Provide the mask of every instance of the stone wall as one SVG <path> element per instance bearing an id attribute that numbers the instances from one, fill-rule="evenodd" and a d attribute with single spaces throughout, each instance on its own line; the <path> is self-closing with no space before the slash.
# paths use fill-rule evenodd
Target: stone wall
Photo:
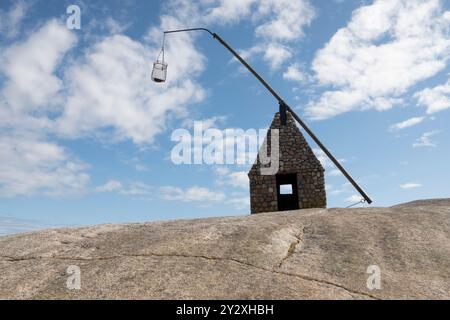
<path id="1" fill-rule="evenodd" d="M 279 113 L 276 113 L 272 122 L 270 129 L 279 129 L 279 136 L 280 166 L 278 174 L 296 173 L 297 179 L 299 205 L 299 209 L 310 208 L 321 208 L 326 207 L 326 198 L 324 174 L 324 169 L 298 128 L 294 119 L 291 114 L 287 111 L 287 125 L 281 126 Z M 261 175 L 260 168 L 265 166 L 259 162 L 259 156 L 249 172 L 251 207 L 251 213 L 278 211 L 277 194 L 276 175 Z M 266 139 L 268 153 L 270 156 L 270 130 Z"/>

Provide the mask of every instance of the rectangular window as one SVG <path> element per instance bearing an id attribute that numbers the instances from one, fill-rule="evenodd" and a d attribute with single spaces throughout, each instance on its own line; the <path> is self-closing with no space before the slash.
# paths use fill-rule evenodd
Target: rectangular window
<path id="1" fill-rule="evenodd" d="M 281 185 L 280 186 L 280 194 L 285 195 L 292 194 L 293 192 L 292 184 L 283 184 Z"/>

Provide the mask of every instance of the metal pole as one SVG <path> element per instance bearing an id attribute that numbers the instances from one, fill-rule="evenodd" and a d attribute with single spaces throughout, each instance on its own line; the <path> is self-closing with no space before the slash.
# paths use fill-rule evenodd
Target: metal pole
<path id="1" fill-rule="evenodd" d="M 209 29 L 203 28 L 191 28 L 187 29 L 181 29 L 166 31 L 164 31 L 164 34 L 173 33 L 181 32 L 194 31 L 199 31 L 199 30 L 208 32 L 209 33 L 212 35 L 214 35 Z"/>
<path id="2" fill-rule="evenodd" d="M 197 31 L 199 30 L 208 32 L 227 49 L 249 70 L 276 99 L 280 105 L 280 112 L 289 111 L 294 118 L 307 133 L 334 164 L 354 187 L 361 195 L 367 203 L 371 204 L 373 202 L 370 198 L 362 189 L 338 161 L 309 128 L 293 110 L 290 106 L 285 103 L 284 101 L 266 81 L 231 47 L 218 35 L 205 28 L 193 28 L 189 29 L 183 29 L 167 31 L 163 32 L 166 34 L 171 33 L 191 31 Z M 284 118 L 284 114 L 282 118 Z"/>

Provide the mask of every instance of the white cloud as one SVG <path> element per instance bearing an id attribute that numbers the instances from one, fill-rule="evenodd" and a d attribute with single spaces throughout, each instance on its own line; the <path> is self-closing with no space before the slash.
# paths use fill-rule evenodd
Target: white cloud
<path id="1" fill-rule="evenodd" d="M 229 175 L 229 184 L 234 187 L 248 188 L 249 184 L 249 181 L 247 173 L 248 172 L 242 171 L 238 172 L 234 172 Z"/>
<path id="2" fill-rule="evenodd" d="M 333 163 L 323 151 L 319 148 L 313 148 L 312 150 L 315 155 L 322 165 L 325 170 L 335 168 L 335 166 Z M 337 169 L 330 171 L 329 175 L 332 175 L 336 176 L 340 174 L 337 174 L 336 170 L 341 172 Z M 337 160 L 341 163 L 341 164 L 347 162 L 347 159 L 343 158 Z"/>
<path id="3" fill-rule="evenodd" d="M 60 23 L 55 20 L 51 20 L 34 33 L 29 36 L 24 42 L 14 44 L 4 50 L 0 55 L 0 70 L 5 76 L 7 80 L 1 92 L 8 107 L 14 110 L 21 109 L 25 109 L 29 112 L 39 109 L 40 113 L 59 102 L 57 95 L 63 86 L 61 79 L 54 75 L 55 70 L 66 53 L 73 47 L 76 42 L 76 36 Z"/>
<path id="4" fill-rule="evenodd" d="M 98 186 L 94 189 L 95 192 L 104 193 L 110 193 L 114 192 L 124 196 L 143 196 L 148 197 L 152 195 L 154 191 L 154 187 L 147 184 L 139 181 L 135 181 L 130 183 L 126 185 L 119 181 L 115 180 L 108 180 L 105 184 Z"/>
<path id="5" fill-rule="evenodd" d="M 273 41 L 290 41 L 295 40 L 303 36 L 303 28 L 311 23 L 316 15 L 314 8 L 310 5 L 309 1 L 274 0 L 263 0 L 258 2 L 259 4 L 258 11 L 256 12 L 256 16 L 270 16 L 269 20 L 256 28 L 256 35 L 267 38 Z"/>
<path id="6" fill-rule="evenodd" d="M 253 22 L 256 41 L 254 45 L 242 51 L 243 56 L 250 58 L 259 53 L 272 70 L 278 69 L 286 60 L 292 57 L 292 50 L 288 45 L 293 44 L 304 36 L 304 28 L 308 26 L 316 16 L 315 10 L 308 0 L 299 0 L 295 1 L 287 0 L 207 0 L 192 2 L 173 0 L 167 4 L 167 11 L 174 15 L 187 25 L 198 25 L 237 24 L 245 18 Z"/>
<path id="7" fill-rule="evenodd" d="M 152 195 L 154 191 L 154 187 L 150 186 L 145 183 L 139 181 L 135 182 L 131 182 L 127 188 L 123 188 L 118 192 L 122 195 L 129 196 L 144 196 L 148 197 Z"/>
<path id="8" fill-rule="evenodd" d="M 153 142 L 154 137 L 165 129 L 167 117 L 183 117 L 187 114 L 186 105 L 203 100 L 204 90 L 194 82 L 193 77 L 203 70 L 204 60 L 203 56 L 197 52 L 189 35 L 183 35 L 173 38 L 167 46 L 166 52 L 176 58 L 170 64 L 169 71 L 170 83 L 158 85 L 150 81 L 151 64 L 156 54 L 156 44 L 151 47 L 120 35 L 107 36 L 88 49 L 85 55 L 69 61 L 62 79 L 55 75 L 61 61 L 76 42 L 75 36 L 62 23 L 51 20 L 23 41 L 6 48 L 0 55 L 1 63 L 0 71 L 5 75 L 5 82 L 1 91 L 0 103 L 2 103 L 0 125 L 12 127 L 16 130 L 36 130 L 42 133 L 51 133 L 70 138 L 77 138 L 81 136 L 101 136 L 102 131 L 112 129 L 112 138 L 118 140 L 130 139 L 137 144 L 149 144 Z M 174 18 L 165 17 L 161 23 L 168 28 L 178 23 Z M 153 28 L 149 34 L 157 34 L 160 39 L 162 28 Z"/>
<path id="9" fill-rule="evenodd" d="M 291 64 L 283 74 L 283 78 L 287 80 L 301 82 L 305 80 L 306 78 L 305 74 L 302 71 L 299 64 L 297 63 L 293 63 L 295 64 Z"/>
<path id="10" fill-rule="evenodd" d="M 0 140 L 0 196 L 7 197 L 30 195 L 62 196 L 83 193 L 89 180 L 89 175 L 85 172 L 87 165 L 79 161 L 72 159 L 68 151 L 62 147 L 42 139 L 38 139 L 33 136 L 19 136 L 1 135 Z"/>
<path id="11" fill-rule="evenodd" d="M 348 111 L 369 109 L 384 110 L 391 108 L 396 104 L 402 103 L 402 95 L 415 84 L 434 75 L 444 69 L 450 57 L 449 14 L 442 11 L 442 1 L 434 0 L 427 1 L 411 0 L 386 1 L 379 0 L 370 5 L 361 7 L 353 12 L 352 18 L 347 26 L 338 30 L 325 47 L 317 52 L 312 66 L 319 84 L 333 86 L 332 90 L 325 91 L 317 101 L 312 101 L 307 107 L 307 114 L 315 119 L 326 119 Z"/>
<path id="12" fill-rule="evenodd" d="M 141 172 L 146 172 L 150 171 L 150 168 L 145 164 L 142 161 L 138 156 L 134 156 L 130 158 L 127 157 L 130 155 L 126 155 L 127 158 L 123 159 L 122 161 L 126 164 L 134 168 L 136 171 Z"/>
<path id="13" fill-rule="evenodd" d="M 217 167 L 214 169 L 215 173 L 216 173 L 221 176 L 225 176 L 225 175 L 229 174 L 230 170 L 226 167 L 222 166 L 218 167 Z"/>
<path id="14" fill-rule="evenodd" d="M 195 202 L 202 202 L 206 203 L 221 202 L 225 200 L 225 194 L 219 191 L 215 191 L 205 187 L 195 186 L 183 189 L 179 187 L 171 186 L 154 187 L 140 181 L 136 181 L 126 184 L 116 180 L 109 180 L 104 184 L 96 187 L 94 190 L 100 193 L 116 193 L 123 196 L 136 196 L 148 198 L 152 198 L 157 192 L 161 199 L 168 201 Z"/>
<path id="15" fill-rule="evenodd" d="M 417 98 L 419 104 L 427 108 L 427 114 L 431 114 L 450 108 L 450 79 L 445 84 L 441 85 L 431 88 L 427 88 L 415 94 L 414 97 Z"/>
<path id="16" fill-rule="evenodd" d="M 106 20 L 104 25 L 107 30 L 112 34 L 118 34 L 122 33 L 130 27 L 131 23 L 125 23 L 122 21 L 118 21 L 112 18 L 113 17 L 108 17 Z"/>
<path id="17" fill-rule="evenodd" d="M 206 9 L 206 14 L 204 17 L 205 21 L 212 23 L 235 23 L 242 19 L 242 18 L 247 17 L 251 14 L 251 7 L 255 2 L 255 0 L 218 0 L 220 1 L 215 1 L 203 2 L 208 5 Z"/>
<path id="18" fill-rule="evenodd" d="M 336 188 L 334 186 L 330 185 L 326 185 L 326 189 L 327 193 L 328 194 L 332 196 L 337 196 L 344 193 L 349 193 L 353 191 L 351 189 L 350 191 L 351 184 L 347 182 L 343 184 L 342 184 Z"/>
<path id="19" fill-rule="evenodd" d="M 173 85 L 156 87 L 149 79 L 150 66 L 145 58 L 151 50 L 126 37 L 114 36 L 105 39 L 89 50 L 84 60 L 75 61 L 68 70 L 63 80 L 54 75 L 61 60 L 76 41 L 74 35 L 58 22 L 51 20 L 22 42 L 14 44 L 1 53 L 1 70 L 6 77 L 0 98 L 0 126 L 21 136 L 26 135 L 24 139 L 3 137 L 2 143 L 14 149 L 7 155 L 3 155 L 0 173 L 0 195 L 5 196 L 30 195 L 34 194 L 53 195 L 82 192 L 89 178 L 85 172 L 86 166 L 71 159 L 63 148 L 47 140 L 47 133 L 63 134 L 67 137 L 74 138 L 84 134 L 95 135 L 103 128 L 113 128 L 116 133 L 115 138 L 129 138 L 138 143 L 149 143 L 155 135 L 163 130 L 165 115 L 170 109 L 175 114 L 182 114 L 185 103 L 201 99 L 203 92 L 186 74 L 188 68 L 193 67 L 192 72 L 199 72 L 202 67 L 202 60 L 190 47 L 178 49 L 176 41 L 169 50 L 179 50 L 178 58 L 185 61 L 186 66 L 180 69 L 180 61 L 173 63 Z M 136 195 L 149 194 L 147 186 L 135 184 L 120 190 L 121 194 Z M 46 152 L 59 152 L 60 158 L 54 159 L 50 153 L 40 161 L 21 161 L 20 156 L 27 155 L 39 156 L 38 147 Z M 68 87 L 69 96 L 67 101 L 61 98 L 61 91 Z M 96 190 L 105 192 L 112 184 Z M 186 63 L 192 57 L 198 64 Z M 191 41 L 184 39 L 178 46 L 184 47 L 183 41 Z M 141 166 L 137 170 L 147 169 Z"/>
<path id="20" fill-rule="evenodd" d="M 250 48 L 240 51 L 240 56 L 247 60 L 252 59 L 255 55 L 262 54 L 263 59 L 269 66 L 271 70 L 275 70 L 279 69 L 286 60 L 290 59 L 293 55 L 288 46 L 282 44 L 276 43 L 258 43 L 258 44 Z M 245 71 L 247 70 L 243 69 Z"/>
<path id="21" fill-rule="evenodd" d="M 293 41 L 301 38 L 304 34 L 303 28 L 309 25 L 315 17 L 316 13 L 309 1 L 305 0 L 289 1 L 291 0 L 205 0 L 193 5 L 180 4 L 180 1 L 172 1 L 172 8 L 177 4 L 179 8 L 177 12 L 179 16 L 205 22 L 209 24 L 213 23 L 224 24 L 237 23 L 243 19 L 250 19 L 256 24 L 255 33 L 257 36 L 265 39 L 269 42 L 274 42 Z M 190 12 L 190 16 L 186 15 Z"/>
<path id="22" fill-rule="evenodd" d="M 396 123 L 391 126 L 391 130 L 401 130 L 410 127 L 414 126 L 422 122 L 425 118 L 426 117 L 415 117 L 408 119 L 398 123 Z"/>
<path id="23" fill-rule="evenodd" d="M 121 182 L 115 180 L 111 180 L 107 182 L 103 185 L 99 186 L 98 185 L 95 189 L 96 192 L 104 193 L 105 192 L 112 192 L 121 190 L 123 187 Z"/>
<path id="24" fill-rule="evenodd" d="M 319 148 L 313 148 L 312 150 L 315 155 L 322 165 L 325 170 L 325 174 L 330 177 L 338 177 L 342 176 L 342 173 L 334 164 L 323 151 Z M 344 192 L 348 191 L 347 188 L 350 185 L 344 184 L 341 189 L 333 189 L 330 184 L 329 189 L 330 190 L 326 190 L 332 195 L 337 195 Z M 343 158 L 337 160 L 341 163 L 341 164 L 347 162 L 347 159 Z"/>
<path id="25" fill-rule="evenodd" d="M 265 46 L 263 59 L 267 62 L 272 70 L 275 70 L 279 68 L 284 62 L 285 61 L 292 57 L 292 53 L 286 47 L 276 43 L 270 43 L 266 47 Z"/>
<path id="26" fill-rule="evenodd" d="M 226 185 L 234 187 L 247 189 L 249 186 L 249 181 L 248 176 L 246 171 L 229 172 L 231 171 L 227 167 L 223 167 L 219 167 L 215 168 L 215 173 L 219 175 L 219 178 L 217 182 L 220 185 Z"/>
<path id="27" fill-rule="evenodd" d="M 422 147 L 436 147 L 437 145 L 437 143 L 431 140 L 431 137 L 437 134 L 440 131 L 435 130 L 433 131 L 431 131 L 423 133 L 413 144 L 414 149 L 415 148 Z"/>
<path id="28" fill-rule="evenodd" d="M 245 171 L 231 172 L 230 169 L 224 166 L 219 166 L 214 169 L 215 173 L 219 176 L 217 181 L 218 185 L 225 186 L 231 186 L 233 189 L 248 190 L 249 186 L 249 182 L 246 170 Z M 238 210 L 245 210 L 249 208 L 250 203 L 248 193 L 243 193 L 238 190 L 227 195 L 225 203 L 230 205 L 234 208 Z"/>
<path id="29" fill-rule="evenodd" d="M 150 81 L 150 64 L 149 49 L 143 45 L 125 36 L 116 35 L 106 38 L 85 54 L 84 59 L 69 69 L 66 74 L 66 80 L 69 85 L 68 97 L 64 112 L 58 120 L 58 132 L 73 137 L 95 133 L 112 127 L 115 139 L 119 140 L 130 139 L 137 144 L 151 144 L 155 136 L 163 131 L 166 126 L 166 120 L 169 115 L 181 117 L 186 114 L 185 108 L 189 104 L 198 102 L 204 98 L 204 90 L 193 81 L 192 76 L 203 70 L 203 56 L 196 51 L 190 38 L 186 36 L 175 37 L 167 44 L 166 55 L 174 58 L 169 63 L 169 82 L 165 84 L 156 84 Z M 172 23 L 172 19 L 167 19 L 167 24 Z"/>
<path id="30" fill-rule="evenodd" d="M 0 33 L 8 38 L 14 38 L 19 34 L 22 27 L 21 24 L 27 13 L 31 5 L 29 3 L 19 0 L 21 1 L 16 1 L 9 11 L 0 10 Z"/>
<path id="31" fill-rule="evenodd" d="M 230 204 L 235 208 L 239 210 L 245 209 L 249 208 L 250 204 L 249 196 L 247 195 L 243 196 L 233 196 L 226 202 L 229 204 Z"/>
<path id="32" fill-rule="evenodd" d="M 86 172 L 88 166 L 84 163 L 75 159 L 65 148 L 49 140 L 47 134 L 51 131 L 52 123 L 49 115 L 60 109 L 61 98 L 60 93 L 64 86 L 62 80 L 55 75 L 56 70 L 63 58 L 76 42 L 76 37 L 65 26 L 53 19 L 44 24 L 36 31 L 23 40 L 3 49 L 0 54 L 0 71 L 4 77 L 0 94 L 0 129 L 3 134 L 0 141 L 1 145 L 0 162 L 0 196 L 8 197 L 34 195 L 59 196 L 83 193 L 89 180 L 89 176 Z"/>
<path id="33" fill-rule="evenodd" d="M 170 201 L 195 202 L 219 202 L 225 200 L 225 194 L 221 192 L 216 192 L 204 187 L 195 186 L 185 189 L 180 188 L 171 186 L 166 186 L 160 188 L 162 199 Z"/>
<path id="34" fill-rule="evenodd" d="M 413 189 L 422 187 L 422 184 L 418 183 L 411 183 L 413 182 L 409 183 L 400 184 L 399 187 L 403 189 Z"/>
<path id="35" fill-rule="evenodd" d="M 190 129 L 194 128 L 195 121 L 196 122 L 202 122 L 202 126 L 203 130 L 209 129 L 212 128 L 217 128 L 221 125 L 225 123 L 227 116 L 213 116 L 213 117 L 201 119 L 195 120 L 197 119 L 189 118 L 185 119 L 181 125 L 181 127 L 190 128 Z"/>

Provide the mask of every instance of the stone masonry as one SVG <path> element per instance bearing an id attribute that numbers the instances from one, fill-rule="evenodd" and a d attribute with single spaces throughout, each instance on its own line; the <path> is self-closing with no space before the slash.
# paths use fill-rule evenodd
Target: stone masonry
<path id="1" fill-rule="evenodd" d="M 298 209 L 313 208 L 326 208 L 326 197 L 324 175 L 324 169 L 305 139 L 296 124 L 295 120 L 291 114 L 287 111 L 287 120 L 286 125 L 281 125 L 279 111 L 274 116 L 270 129 L 275 129 L 279 129 L 279 150 L 280 154 L 279 167 L 277 174 L 296 174 L 297 179 L 298 201 Z M 260 168 L 266 166 L 261 164 L 258 156 L 248 174 L 250 184 L 251 214 L 257 213 L 278 211 L 277 188 L 276 175 L 261 175 Z M 269 130 L 266 139 L 268 156 L 272 147 L 270 145 L 270 130 Z M 263 147 L 259 152 L 262 152 Z"/>

